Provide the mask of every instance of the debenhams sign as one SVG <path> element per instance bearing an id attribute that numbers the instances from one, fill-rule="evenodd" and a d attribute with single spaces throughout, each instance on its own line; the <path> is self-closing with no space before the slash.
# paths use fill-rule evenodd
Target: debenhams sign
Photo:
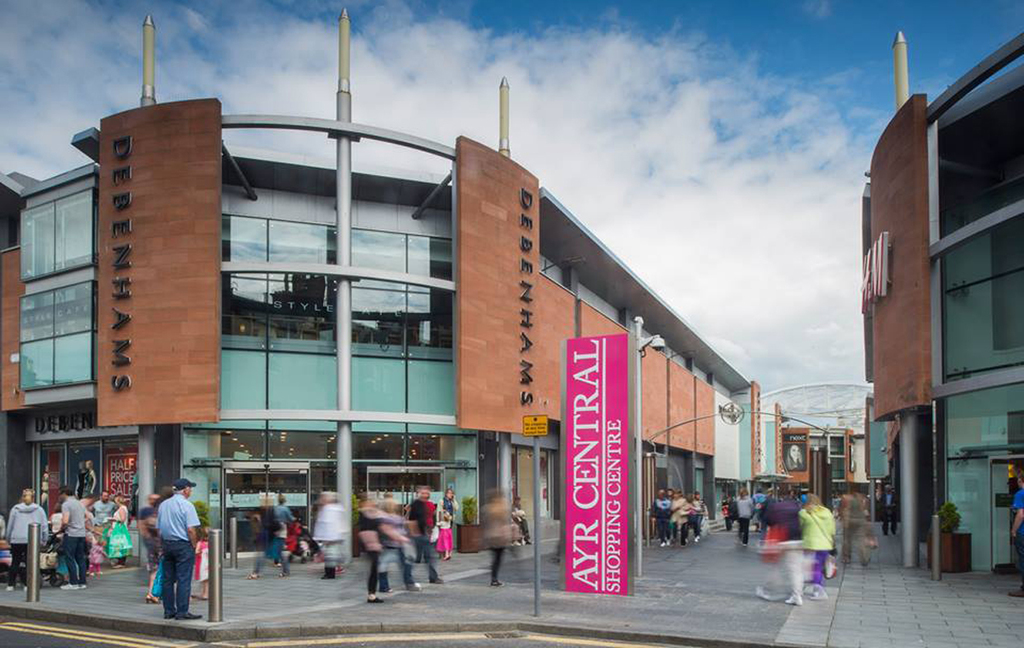
<path id="1" fill-rule="evenodd" d="M 26 441 L 32 442 L 115 436 L 124 436 L 137 434 L 138 430 L 136 426 L 96 427 L 96 411 L 63 411 L 53 413 L 37 415 L 29 418 L 26 428 Z"/>

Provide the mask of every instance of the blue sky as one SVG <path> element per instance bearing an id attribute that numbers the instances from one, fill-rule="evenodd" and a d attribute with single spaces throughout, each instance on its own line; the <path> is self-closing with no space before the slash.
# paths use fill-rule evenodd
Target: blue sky
<path id="1" fill-rule="evenodd" d="M 1024 2 L 843 2 L 827 0 L 721 2 L 445 2 L 352 0 L 354 120 L 450 143 L 462 135 L 496 146 L 498 83 L 506 75 L 512 85 L 512 155 L 744 374 L 768 389 L 816 381 L 863 381 L 863 336 L 860 309 L 860 200 L 874 142 L 893 112 L 891 40 L 899 28 L 908 35 L 911 90 L 934 96 L 1024 27 Z M 336 20 L 342 4 L 320 0 L 258 0 L 171 2 L 5 0 L 0 27 L 0 171 L 48 177 L 88 161 L 69 144 L 72 135 L 107 115 L 139 105 L 141 20 L 151 12 L 157 23 L 157 98 L 160 102 L 218 96 L 226 112 L 333 116 L 336 84 Z M 312 135 L 234 131 L 225 134 L 229 147 L 269 148 L 331 161 L 330 141 Z M 448 172 L 437 161 L 377 144 L 361 143 L 353 153 L 356 166 L 396 167 L 439 174 Z"/>

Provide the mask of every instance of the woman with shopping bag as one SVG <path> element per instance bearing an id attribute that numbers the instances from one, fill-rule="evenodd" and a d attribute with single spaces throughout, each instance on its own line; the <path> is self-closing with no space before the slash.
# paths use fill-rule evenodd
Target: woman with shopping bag
<path id="1" fill-rule="evenodd" d="M 118 495 L 114 500 L 118 507 L 112 517 L 112 521 L 105 535 L 106 552 L 115 569 L 123 567 L 132 550 L 133 546 L 128 528 L 129 513 L 123 496 Z"/>

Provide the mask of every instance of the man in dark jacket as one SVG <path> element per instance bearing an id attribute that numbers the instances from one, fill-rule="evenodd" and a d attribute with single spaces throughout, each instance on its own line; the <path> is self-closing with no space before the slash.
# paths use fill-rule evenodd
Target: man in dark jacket
<path id="1" fill-rule="evenodd" d="M 415 545 L 418 558 L 426 562 L 428 566 L 429 583 L 439 584 L 443 583 L 436 570 L 434 551 L 430 541 L 431 533 L 435 522 L 434 518 L 436 507 L 430 500 L 431 489 L 427 486 L 420 486 L 418 490 L 418 497 L 410 507 L 408 516 L 410 531 Z"/>
<path id="2" fill-rule="evenodd" d="M 883 525 L 882 523 L 883 535 L 889 535 L 890 530 L 893 535 L 897 534 L 898 511 L 898 501 L 891 485 L 886 485 L 884 494 L 882 496 Z"/>

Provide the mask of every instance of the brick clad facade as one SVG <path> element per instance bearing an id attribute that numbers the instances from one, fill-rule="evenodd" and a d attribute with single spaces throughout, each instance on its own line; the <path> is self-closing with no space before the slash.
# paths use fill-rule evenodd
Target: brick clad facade
<path id="1" fill-rule="evenodd" d="M 535 390 L 535 400 L 532 413 L 545 414 L 554 419 L 560 419 L 561 361 L 561 348 L 563 340 L 574 337 L 574 306 L 575 298 L 573 294 L 547 277 L 541 277 L 537 286 L 536 313 L 543 326 L 538 327 L 534 338 L 535 362 L 534 382 Z"/>
<path id="2" fill-rule="evenodd" d="M 0 313 L 0 350 L 2 348 L 3 368 L 0 380 L 3 390 L 0 402 L 4 411 L 20 409 L 24 406 L 24 393 L 19 389 L 20 382 L 19 375 L 20 363 L 10 362 L 11 355 L 20 353 L 20 299 L 25 293 L 25 288 L 20 279 L 20 249 L 13 249 L 4 252 L 0 261 L 0 295 L 2 295 L 2 313 Z"/>
<path id="3" fill-rule="evenodd" d="M 871 234 L 874 241 L 883 230 L 890 233 L 891 251 L 888 295 L 873 304 L 873 356 L 876 420 L 891 418 L 897 411 L 917 406 L 931 406 L 931 323 L 930 285 L 926 99 L 924 95 L 914 95 L 897 112 L 880 138 L 871 162 Z"/>
<path id="4" fill-rule="evenodd" d="M 219 416 L 220 344 L 221 107 L 216 98 L 163 104 L 123 112 L 101 120 L 98 241 L 97 342 L 97 406 L 99 426 L 217 421 Z M 131 362 L 116 367 L 115 340 L 131 340 L 121 351 Z M 126 260 L 131 266 L 116 267 L 119 246 L 132 245 Z M 131 203 L 122 209 L 115 207 L 115 195 L 131 192 Z M 114 389 L 115 376 L 130 376 L 131 386 Z M 114 170 L 131 166 L 131 177 L 115 180 Z M 115 330 L 116 310 L 132 317 Z M 132 228 L 115 231 L 115 223 L 130 219 Z M 125 156 L 126 139 L 131 136 L 131 151 Z M 115 293 L 129 291 L 130 297 L 115 298 Z M 130 279 L 130 284 L 115 284 L 115 279 Z M 113 146 L 120 141 L 119 157 Z"/>

